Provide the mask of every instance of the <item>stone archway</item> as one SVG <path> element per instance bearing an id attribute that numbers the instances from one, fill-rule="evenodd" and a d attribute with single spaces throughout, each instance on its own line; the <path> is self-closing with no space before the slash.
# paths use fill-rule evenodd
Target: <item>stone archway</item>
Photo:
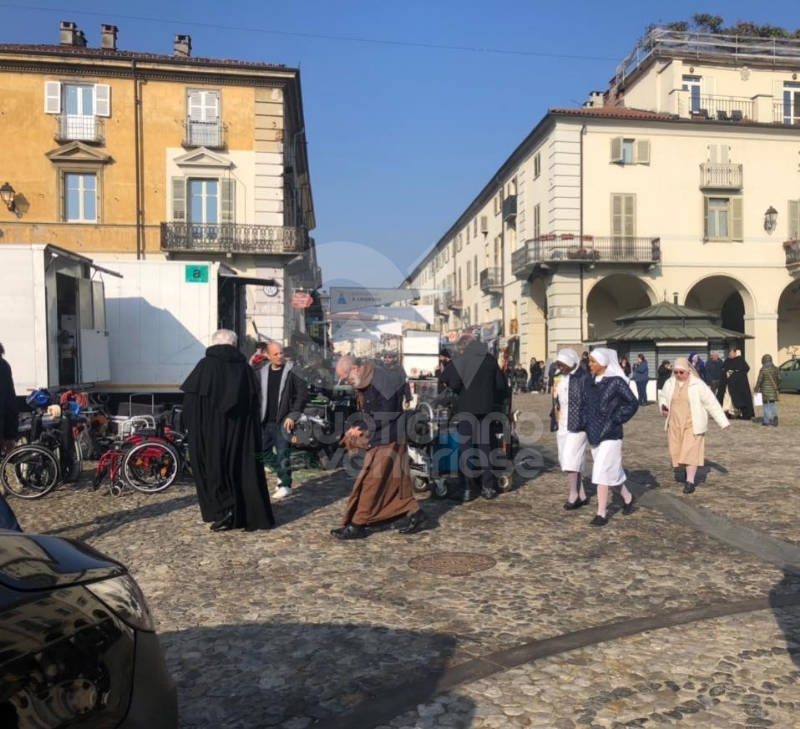
<path id="1" fill-rule="evenodd" d="M 612 274 L 596 282 L 589 292 L 586 300 L 587 334 L 589 342 L 601 339 L 616 328 L 615 319 L 629 312 L 644 309 L 656 303 L 656 296 L 648 284 L 635 276 L 626 274 Z"/>
<path id="2" fill-rule="evenodd" d="M 777 329 L 778 349 L 776 363 L 778 365 L 794 356 L 800 356 L 800 282 L 793 282 L 784 289 L 779 299 Z"/>
<path id="3" fill-rule="evenodd" d="M 688 307 L 715 313 L 720 317 L 720 326 L 733 331 L 748 333 L 746 319 L 753 316 L 754 310 L 752 297 L 744 285 L 734 278 L 724 275 L 713 275 L 696 282 L 687 292 L 684 304 Z"/>

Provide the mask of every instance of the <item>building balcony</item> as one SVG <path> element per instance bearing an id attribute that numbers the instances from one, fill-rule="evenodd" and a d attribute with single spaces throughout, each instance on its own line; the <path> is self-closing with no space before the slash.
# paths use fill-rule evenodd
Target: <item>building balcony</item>
<path id="1" fill-rule="evenodd" d="M 497 293 L 501 293 L 503 285 L 502 276 L 502 269 L 498 267 L 491 267 L 481 271 L 479 279 L 481 291 L 485 294 Z"/>
<path id="2" fill-rule="evenodd" d="M 230 223 L 210 224 L 178 223 L 161 223 L 161 250 L 170 253 L 201 253 L 248 254 L 296 254 L 305 252 L 308 242 L 307 233 L 304 229 L 278 226 L 234 224 Z"/>
<path id="3" fill-rule="evenodd" d="M 449 317 L 450 311 L 447 305 L 446 300 L 446 295 L 435 298 L 434 306 L 434 310 L 437 315 L 445 317 Z"/>
<path id="4" fill-rule="evenodd" d="M 516 220 L 517 212 L 517 195 L 512 195 L 504 198 L 502 205 L 502 217 L 504 222 L 512 223 Z"/>
<path id="5" fill-rule="evenodd" d="M 786 267 L 792 270 L 800 269 L 800 240 L 788 240 L 783 243 L 785 254 L 785 259 Z"/>
<path id="6" fill-rule="evenodd" d="M 463 307 L 463 301 L 462 297 L 458 294 L 451 292 L 445 295 L 445 305 L 449 310 L 457 312 L 461 311 Z"/>
<path id="7" fill-rule="evenodd" d="M 520 248 L 512 253 L 511 262 L 512 275 L 520 279 L 526 279 L 537 269 L 546 269 L 558 264 L 579 264 L 593 268 L 598 265 L 641 264 L 649 268 L 659 263 L 661 259 L 660 237 L 630 237 L 624 236 L 598 237 L 587 235 L 582 237 L 569 234 L 559 235 L 552 234 L 526 241 Z"/>
<path id="8" fill-rule="evenodd" d="M 190 120 L 186 120 L 183 124 L 183 139 L 182 146 L 187 148 L 192 147 L 205 147 L 213 149 L 223 149 L 227 147 L 227 127 L 220 122 L 205 122 Z"/>
<path id="9" fill-rule="evenodd" d="M 694 119 L 699 119 L 736 122 L 757 121 L 755 105 L 752 99 L 728 96 L 702 95 L 698 97 L 690 98 L 689 103 L 689 116 Z"/>
<path id="10" fill-rule="evenodd" d="M 727 189 L 740 190 L 743 186 L 743 165 L 730 163 L 702 163 L 700 166 L 701 175 L 700 188 Z"/>
<path id="11" fill-rule="evenodd" d="M 100 144 L 105 144 L 105 126 L 102 117 L 92 116 L 61 114 L 56 116 L 56 127 L 54 138 L 56 142 L 61 143 L 77 141 Z"/>
<path id="12" fill-rule="evenodd" d="M 777 100 L 773 99 L 773 123 L 778 124 L 787 125 L 800 126 L 800 104 L 794 103 L 788 103 L 782 100 Z"/>

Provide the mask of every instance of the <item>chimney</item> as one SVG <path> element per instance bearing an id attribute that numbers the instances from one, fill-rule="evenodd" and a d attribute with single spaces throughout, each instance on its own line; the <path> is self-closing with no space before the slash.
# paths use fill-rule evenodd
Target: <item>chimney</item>
<path id="1" fill-rule="evenodd" d="M 114 25 L 102 24 L 101 27 L 101 48 L 105 50 L 116 51 L 117 49 L 117 45 L 118 27 Z"/>
<path id="2" fill-rule="evenodd" d="M 673 301 L 674 305 L 678 305 L 678 298 L 679 294 L 676 292 L 674 292 L 673 295 Z"/>
<path id="3" fill-rule="evenodd" d="M 76 23 L 71 21 L 62 21 L 60 25 L 60 44 L 65 46 L 86 47 L 87 43 L 83 31 L 79 30 Z"/>
<path id="4" fill-rule="evenodd" d="M 177 57 L 187 58 L 191 56 L 192 43 L 191 42 L 191 36 L 187 35 L 176 35 L 174 41 L 174 55 Z"/>
<path id="5" fill-rule="evenodd" d="M 589 96 L 589 100 L 583 104 L 583 108 L 596 108 L 604 106 L 604 92 L 600 91 L 591 91 Z"/>

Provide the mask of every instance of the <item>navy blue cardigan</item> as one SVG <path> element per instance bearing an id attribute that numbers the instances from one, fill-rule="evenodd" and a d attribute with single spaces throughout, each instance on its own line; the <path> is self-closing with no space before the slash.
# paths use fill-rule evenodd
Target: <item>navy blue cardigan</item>
<path id="1" fill-rule="evenodd" d="M 623 438 L 623 424 L 632 418 L 638 409 L 638 398 L 631 390 L 628 381 L 618 377 L 604 378 L 597 383 L 592 375 L 583 379 L 583 428 L 586 432 L 589 444 L 594 447 L 607 440 L 618 440 Z"/>
<path id="2" fill-rule="evenodd" d="M 585 394 L 585 380 L 591 377 L 590 373 L 579 366 L 575 371 L 569 374 L 568 409 L 568 416 L 567 429 L 571 432 L 579 432 L 584 430 L 583 419 L 583 415 Z M 551 424 L 550 428 L 552 432 L 558 430 L 558 424 L 555 413 L 555 406 L 557 398 L 554 390 L 553 407 L 550 413 Z"/>

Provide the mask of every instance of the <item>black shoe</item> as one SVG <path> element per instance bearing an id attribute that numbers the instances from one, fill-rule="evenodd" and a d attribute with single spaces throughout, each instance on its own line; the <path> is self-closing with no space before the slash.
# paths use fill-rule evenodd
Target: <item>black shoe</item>
<path id="1" fill-rule="evenodd" d="M 564 504 L 563 508 L 568 511 L 577 509 L 582 507 L 590 503 L 588 498 L 582 500 L 578 498 L 573 502 L 568 501 Z"/>
<path id="2" fill-rule="evenodd" d="M 773 424 L 770 422 L 762 421 L 760 425 L 768 427 Z"/>
<path id="3" fill-rule="evenodd" d="M 779 424 L 779 419 L 778 417 L 774 417 L 776 418 L 772 419 L 771 424 L 773 427 L 777 427 Z"/>
<path id="4" fill-rule="evenodd" d="M 408 517 L 408 522 L 397 530 L 401 534 L 412 534 L 421 530 L 427 521 L 427 515 L 421 508 Z"/>
<path id="5" fill-rule="evenodd" d="M 590 523 L 590 526 L 599 527 L 605 526 L 608 522 L 608 518 L 601 516 L 597 514 Z"/>
<path id="6" fill-rule="evenodd" d="M 229 512 L 224 516 L 220 519 L 212 523 L 210 527 L 211 531 L 216 532 L 229 530 L 233 528 L 233 513 Z"/>
<path id="7" fill-rule="evenodd" d="M 447 496 L 448 499 L 465 503 L 470 502 L 478 498 L 480 494 L 477 490 L 467 489 L 458 489 Z"/>
<path id="8" fill-rule="evenodd" d="M 342 540 L 362 539 L 367 537 L 367 530 L 365 526 L 351 523 L 343 527 L 331 530 L 331 534 L 336 538 Z"/>
<path id="9" fill-rule="evenodd" d="M 694 483 L 687 481 L 684 487 L 683 492 L 686 494 L 691 494 L 695 492 L 696 487 Z"/>
<path id="10" fill-rule="evenodd" d="M 635 498 L 632 494 L 630 502 L 624 504 L 622 509 L 622 513 L 626 515 L 630 515 L 633 511 L 635 500 Z"/>
<path id="11" fill-rule="evenodd" d="M 497 497 L 498 493 L 494 486 L 490 485 L 482 488 L 480 496 L 487 500 L 491 500 Z"/>

